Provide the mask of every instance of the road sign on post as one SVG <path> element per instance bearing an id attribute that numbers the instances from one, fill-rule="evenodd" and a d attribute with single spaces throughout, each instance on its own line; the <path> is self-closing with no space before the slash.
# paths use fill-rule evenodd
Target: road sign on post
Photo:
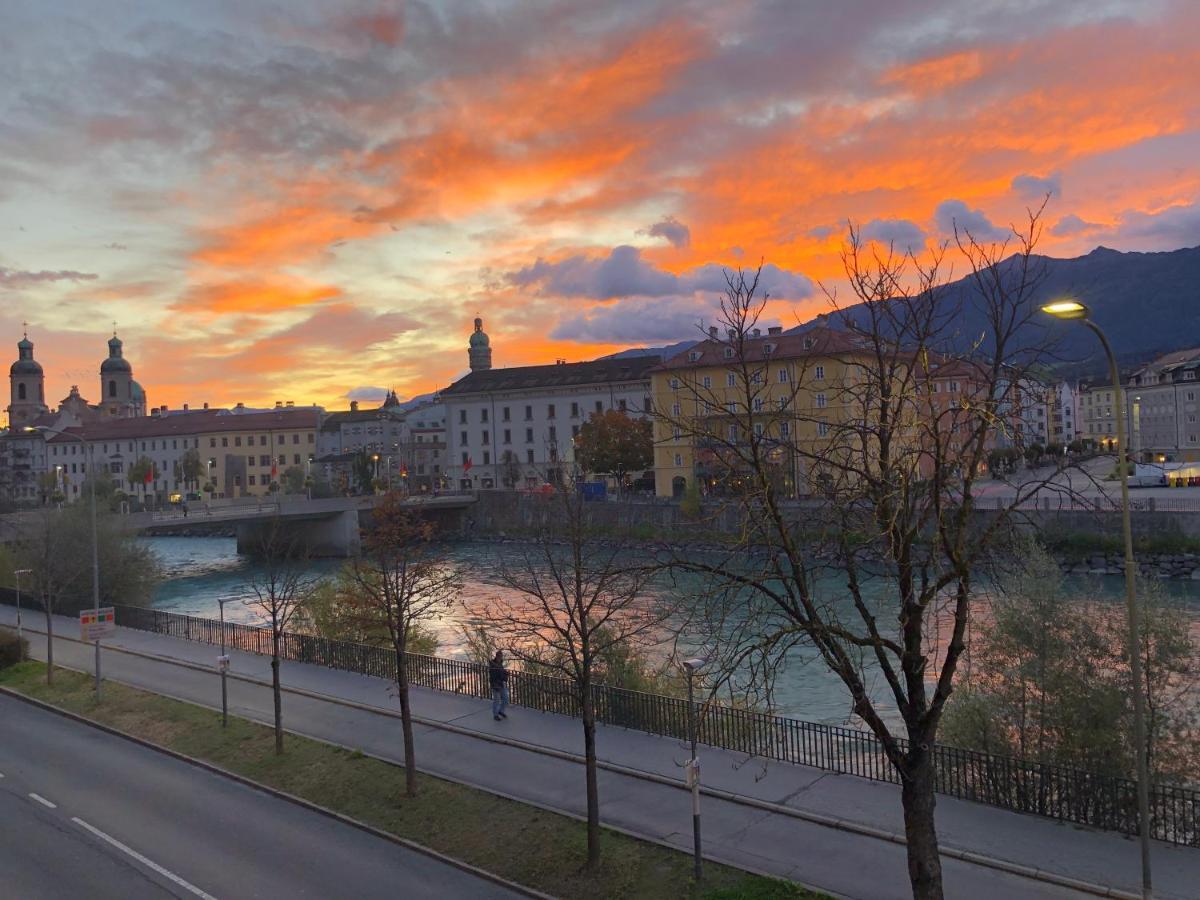
<path id="1" fill-rule="evenodd" d="M 97 610 L 84 610 L 79 612 L 79 618 L 81 633 L 81 640 L 85 642 L 92 642 L 111 636 L 115 633 L 115 611 L 113 607 L 104 607 Z"/>

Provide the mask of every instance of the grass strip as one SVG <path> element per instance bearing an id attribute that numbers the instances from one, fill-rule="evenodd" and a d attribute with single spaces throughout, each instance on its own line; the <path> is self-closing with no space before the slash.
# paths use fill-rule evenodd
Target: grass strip
<path id="1" fill-rule="evenodd" d="M 56 667 L 54 686 L 46 686 L 44 663 L 27 661 L 0 671 L 0 685 L 328 808 L 539 891 L 565 898 L 690 898 L 694 900 L 816 900 L 819 896 L 788 882 L 752 875 L 728 866 L 706 862 L 704 883 L 694 884 L 689 854 L 604 829 L 600 865 L 594 873 L 581 870 L 587 854 L 583 822 L 426 774 L 420 774 L 417 798 L 404 797 L 404 770 L 399 766 L 311 739 L 288 735 L 284 755 L 275 755 L 271 729 L 231 715 L 227 729 L 220 727 L 220 713 L 106 680 L 103 703 L 96 704 L 89 676 Z"/>

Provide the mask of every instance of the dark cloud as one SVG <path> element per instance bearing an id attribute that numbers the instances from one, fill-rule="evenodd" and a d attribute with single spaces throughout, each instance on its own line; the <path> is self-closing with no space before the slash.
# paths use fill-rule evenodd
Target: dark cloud
<path id="1" fill-rule="evenodd" d="M 612 249 L 606 257 L 573 256 L 557 262 L 540 259 L 534 264 L 509 275 L 507 280 L 516 287 L 536 289 L 541 295 L 607 300 L 620 298 L 681 296 L 698 292 L 720 293 L 726 289 L 725 267 L 714 263 L 706 264 L 679 275 L 658 268 L 643 259 L 639 248 L 623 245 Z M 813 294 L 813 283 L 806 276 L 766 263 L 760 278 L 760 290 L 778 298 L 799 299 Z"/>
<path id="2" fill-rule="evenodd" d="M 1139 211 L 1128 211 L 1122 214 L 1117 233 L 1121 238 L 1150 239 L 1162 246 L 1174 248 L 1200 245 L 1200 201 L 1187 204 L 1171 206 L 1156 213 L 1146 213 Z"/>
<path id="3" fill-rule="evenodd" d="M 1061 195 L 1061 176 L 1057 173 L 1046 176 L 1041 176 L 1026 174 L 1019 175 L 1012 179 L 1011 186 L 1014 191 L 1027 200 L 1041 200 L 1048 194 L 1055 197 Z"/>
<path id="4" fill-rule="evenodd" d="M 703 320 L 714 317 L 717 309 L 700 307 L 690 298 L 665 297 L 657 299 L 622 300 L 615 303 L 599 306 L 561 320 L 550 334 L 550 339 L 603 343 L 673 341 L 701 337 Z"/>
<path id="5" fill-rule="evenodd" d="M 865 240 L 892 245 L 899 251 L 918 250 L 923 247 L 925 240 L 925 232 L 913 222 L 903 219 L 875 219 L 862 226 L 861 235 Z"/>
<path id="6" fill-rule="evenodd" d="M 76 283 L 83 281 L 92 281 L 98 278 L 98 274 L 81 272 L 72 270 L 43 271 L 30 271 L 16 270 L 0 266 L 0 288 L 19 289 L 33 286 L 39 284 L 59 282 L 64 281 Z"/>
<path id="7" fill-rule="evenodd" d="M 1099 224 L 1086 221 L 1075 214 L 1071 213 L 1063 216 L 1049 230 L 1050 234 L 1059 237 L 1066 237 L 1101 228 Z"/>
<path id="8" fill-rule="evenodd" d="M 650 226 L 645 233 L 654 237 L 662 237 L 674 246 L 678 248 L 689 246 L 691 238 L 689 227 L 672 216 L 665 216 L 662 220 Z"/>
<path id="9" fill-rule="evenodd" d="M 118 242 L 111 242 L 104 245 L 104 249 L 110 249 L 114 250 L 123 251 L 128 249 L 128 245 Z"/>
<path id="10" fill-rule="evenodd" d="M 976 240 L 987 242 L 1004 240 L 1011 237 L 1011 230 L 994 225 L 982 210 L 969 208 L 965 202 L 955 199 L 948 199 L 939 204 L 935 211 L 935 222 L 939 232 L 945 235 L 953 235 L 957 229 L 960 234 L 967 233 Z"/>

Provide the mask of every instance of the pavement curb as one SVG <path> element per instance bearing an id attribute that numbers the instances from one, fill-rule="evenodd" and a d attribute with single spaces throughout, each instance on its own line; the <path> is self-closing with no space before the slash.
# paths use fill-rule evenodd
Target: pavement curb
<path id="1" fill-rule="evenodd" d="M 315 812 L 397 845 L 416 852 L 535 900 L 558 900 L 553 896 L 516 883 L 418 843 L 383 830 L 295 795 L 269 786 L 219 766 L 152 742 L 116 728 L 34 698 L 4 686 L 0 686 L 0 693 L 44 710 L 86 725 L 199 768 L 232 780 L 250 788 Z"/>
<path id="2" fill-rule="evenodd" d="M 1095 896 L 1127 900 L 1141 900 L 1141 895 L 1111 886 L 1089 882 L 951 846 L 942 845 L 939 849 L 943 857 Z M 903 834 L 873 827 L 859 822 L 807 811 L 719 789 L 701 786 L 702 795 L 835 829 L 900 845 L 907 844 Z M 584 763 L 581 755 L 413 715 L 413 723 L 578 764 Z M 283 692 L 399 720 L 400 712 L 302 688 L 283 686 Z M 686 791 L 683 781 L 605 761 L 597 761 L 598 768 L 621 775 Z M 104 649 L 214 675 L 213 668 L 193 662 L 128 648 L 108 645 Z M 250 676 L 230 672 L 227 677 L 270 689 L 270 683 Z M 54 638 L 77 643 L 84 643 L 76 639 L 56 634 Z M 655 839 L 630 832 L 632 836 L 651 840 Z M 44 635 L 44 631 L 25 629 Z"/>

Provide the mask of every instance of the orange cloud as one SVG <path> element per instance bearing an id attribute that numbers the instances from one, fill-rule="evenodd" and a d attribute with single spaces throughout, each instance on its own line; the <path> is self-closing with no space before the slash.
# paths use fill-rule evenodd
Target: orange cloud
<path id="1" fill-rule="evenodd" d="M 190 288 L 172 307 L 195 314 L 215 316 L 236 313 L 267 313 L 307 306 L 339 296 L 341 292 L 335 286 L 310 284 L 298 280 L 257 276 L 255 277 L 200 284 Z"/>
<path id="2" fill-rule="evenodd" d="M 978 49 L 952 53 L 937 57 L 897 66 L 884 73 L 880 83 L 887 85 L 898 84 L 911 93 L 924 96 L 941 92 L 948 88 L 978 78 L 984 71 L 984 56 Z"/>

